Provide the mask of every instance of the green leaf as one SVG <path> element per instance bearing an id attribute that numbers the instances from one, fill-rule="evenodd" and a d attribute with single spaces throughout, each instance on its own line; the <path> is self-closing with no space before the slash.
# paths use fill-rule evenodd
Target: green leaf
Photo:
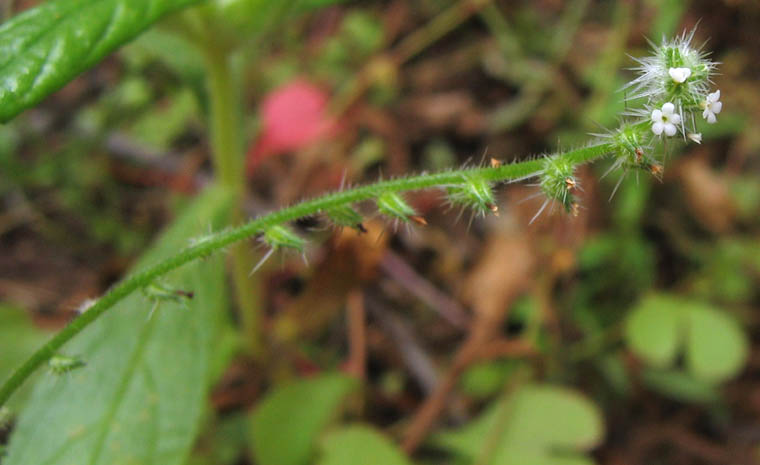
<path id="1" fill-rule="evenodd" d="M 552 465 L 589 464 L 594 463 L 582 454 L 602 440 L 603 428 L 601 415 L 596 406 L 574 391 L 551 385 L 526 385 L 506 399 L 496 402 L 478 418 L 460 430 L 436 435 L 433 440 L 437 444 L 466 458 L 490 465 L 520 465 L 529 463 L 535 465 Z"/>
<path id="2" fill-rule="evenodd" d="M 244 455 L 248 437 L 249 424 L 248 415 L 243 412 L 225 415 L 208 424 L 205 428 L 206 432 L 200 437 L 193 453 L 185 465 L 232 465 L 240 462 L 240 458 Z"/>
<path id="3" fill-rule="evenodd" d="M 165 105 L 158 106 L 144 113 L 134 124 L 129 131 L 137 142 L 157 150 L 168 150 L 173 142 L 186 130 L 192 120 L 198 115 L 198 111 L 195 97 L 189 88 L 185 88 L 168 97 Z"/>
<path id="4" fill-rule="evenodd" d="M 715 383 L 723 381 L 737 374 L 743 367 L 748 355 L 748 344 L 747 337 L 738 323 L 728 314 L 703 303 L 666 295 L 655 295 L 645 299 L 634 308 L 626 322 L 625 337 L 630 349 L 639 357 L 655 368 L 662 369 L 671 367 L 680 351 L 685 351 L 688 371 L 695 378 L 701 381 Z"/>
<path id="5" fill-rule="evenodd" d="M 50 337 L 48 333 L 36 327 L 27 313 L 20 309 L 0 303 L 0 341 L 2 341 L 2 356 L 0 356 L 0 380 L 6 380 L 13 371 Z M 27 383 L 11 398 L 9 406 L 13 412 L 19 409 L 30 394 L 29 383 Z"/>
<path id="6" fill-rule="evenodd" d="M 679 329 L 682 323 L 680 302 L 672 298 L 664 296 L 656 296 L 643 300 L 631 314 L 626 323 L 625 334 L 628 344 L 634 352 L 648 363 L 656 367 L 667 367 L 673 363 L 677 354 L 679 343 Z"/>
<path id="7" fill-rule="evenodd" d="M 206 403 L 206 395 L 211 381 L 212 359 L 227 305 L 223 255 L 218 255 L 185 266 L 166 276 L 162 282 L 165 286 L 194 292 L 194 298 L 178 302 L 162 302 L 149 319 L 153 304 L 141 293 L 134 293 L 96 321 L 93 325 L 64 347 L 65 353 L 80 356 L 88 365 L 61 376 L 46 375 L 38 384 L 12 435 L 5 465 L 36 464 L 59 465 L 75 464 L 104 465 L 140 464 L 149 465 L 167 465 L 183 463 L 194 441 Z M 226 191 L 208 190 L 196 200 L 141 260 L 137 269 L 170 256 L 189 244 L 189 238 L 207 231 L 210 225 L 226 224 L 232 197 Z"/>
<path id="8" fill-rule="evenodd" d="M 318 435 L 337 414 L 342 401 L 356 386 L 355 380 L 342 375 L 333 374 L 311 379 L 298 381 L 276 389 L 264 399 L 254 413 L 252 419 L 252 447 L 256 463 L 260 465 L 302 465 L 308 463 L 313 451 Z"/>
<path id="9" fill-rule="evenodd" d="M 687 350 L 687 363 L 691 372 L 697 377 L 708 382 L 717 382 L 730 378 L 741 370 L 748 356 L 748 343 L 742 329 L 736 321 L 730 318 L 725 314 L 699 304 L 693 304 L 689 313 L 689 335 Z"/>
<path id="10" fill-rule="evenodd" d="M 22 111 L 34 105 L 82 72 L 93 66 L 114 50 L 135 37 L 165 15 L 199 1 L 195 0 L 51 0 L 18 15 L 0 26 L 0 121 L 8 121 Z"/>
<path id="11" fill-rule="evenodd" d="M 321 443 L 322 455 L 317 465 L 354 465 L 358 463 L 365 465 L 410 465 L 411 463 L 401 450 L 396 447 L 391 441 L 370 427 L 361 425 L 355 425 L 331 432 L 325 436 Z"/>
<path id="12" fill-rule="evenodd" d="M 698 403 L 712 403 L 720 400 L 720 395 L 714 385 L 705 381 L 696 378 L 690 374 L 682 371 L 672 370 L 645 369 L 642 373 L 642 378 L 645 384 L 665 395 L 671 398 L 682 401 Z"/>

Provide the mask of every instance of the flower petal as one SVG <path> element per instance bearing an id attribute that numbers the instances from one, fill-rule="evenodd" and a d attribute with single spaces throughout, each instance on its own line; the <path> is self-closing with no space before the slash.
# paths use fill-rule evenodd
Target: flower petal
<path id="1" fill-rule="evenodd" d="M 675 107 L 673 103 L 669 102 L 666 102 L 662 107 L 662 112 L 663 114 L 668 116 L 674 113 Z"/>
<path id="2" fill-rule="evenodd" d="M 658 109 L 656 109 L 652 111 L 651 119 L 655 122 L 662 122 L 662 111 Z"/>
<path id="3" fill-rule="evenodd" d="M 664 123 L 660 122 L 655 122 L 652 126 L 652 130 L 655 135 L 660 135 L 663 131 L 664 127 Z"/>
<path id="4" fill-rule="evenodd" d="M 673 81 L 677 83 L 683 83 L 691 74 L 691 68 L 670 68 L 668 72 Z"/>
<path id="5" fill-rule="evenodd" d="M 716 123 L 717 120 L 715 114 L 711 112 L 710 111 L 706 117 L 707 121 L 707 123 L 712 124 Z"/>
<path id="6" fill-rule="evenodd" d="M 680 123 L 681 122 L 681 118 L 680 114 L 676 113 L 670 116 L 669 121 L 669 122 L 676 125 Z"/>
<path id="7" fill-rule="evenodd" d="M 674 124 L 670 123 L 666 123 L 664 126 L 664 131 L 667 136 L 673 136 L 677 133 L 676 127 Z"/>
<path id="8" fill-rule="evenodd" d="M 722 108 L 722 102 L 718 101 L 715 102 L 711 104 L 710 111 L 711 109 L 712 113 L 717 114 L 721 112 Z"/>

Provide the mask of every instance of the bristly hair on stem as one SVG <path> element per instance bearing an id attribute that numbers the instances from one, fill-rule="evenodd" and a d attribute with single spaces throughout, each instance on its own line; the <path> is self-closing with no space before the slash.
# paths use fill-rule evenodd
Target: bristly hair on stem
<path id="1" fill-rule="evenodd" d="M 0 408 L 33 372 L 57 354 L 61 347 L 117 303 L 135 291 L 151 288 L 160 277 L 194 260 L 206 257 L 244 239 L 258 236 L 273 251 L 279 249 L 303 250 L 305 241 L 287 228 L 289 222 L 321 213 L 326 214 L 336 225 L 355 227 L 361 231 L 361 215 L 353 208 L 359 203 L 372 200 L 382 214 L 393 221 L 425 223 L 404 200 L 402 193 L 427 189 L 445 189 L 451 203 L 464 206 L 479 214 L 496 213 L 497 209 L 492 190 L 495 185 L 504 182 L 514 182 L 537 177 L 541 192 L 547 198 L 542 210 L 551 202 L 558 202 L 571 214 L 579 209 L 574 193 L 579 185 L 574 173 L 577 166 L 611 155 L 613 169 L 631 170 L 638 169 L 660 176 L 663 167 L 656 156 L 657 148 L 668 137 L 681 131 L 684 141 L 701 142 L 701 133 L 697 132 L 695 115 L 700 112 L 708 124 L 714 123 L 722 108 L 719 91 L 709 92 L 717 63 L 710 61 L 708 54 L 691 46 L 695 31 L 690 31 L 674 40 L 655 45 L 652 57 L 637 59 L 639 76 L 628 85 L 642 103 L 628 112 L 628 117 L 617 129 L 598 136 L 593 144 L 545 157 L 509 164 L 493 163 L 484 167 L 473 167 L 388 180 L 331 193 L 293 205 L 255 219 L 245 224 L 200 237 L 174 256 L 132 274 L 95 301 L 20 366 L 0 387 Z"/>

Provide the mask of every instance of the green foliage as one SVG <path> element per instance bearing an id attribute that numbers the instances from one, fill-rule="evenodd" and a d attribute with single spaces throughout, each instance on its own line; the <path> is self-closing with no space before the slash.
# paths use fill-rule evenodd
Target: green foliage
<path id="1" fill-rule="evenodd" d="M 525 385 L 503 400 L 492 405 L 479 417 L 457 431 L 440 433 L 433 438 L 435 444 L 466 458 L 485 465 L 520 465 L 524 464 L 545 465 L 593 464 L 582 452 L 591 448 L 601 440 L 603 435 L 603 425 L 601 415 L 596 406 L 575 392 L 564 388 L 547 385 Z"/>
<path id="2" fill-rule="evenodd" d="M 702 381 L 715 383 L 723 381 L 736 375 L 743 367 L 748 354 L 748 342 L 746 336 L 737 322 L 726 313 L 700 302 L 692 301 L 666 295 L 655 295 L 645 299 L 633 309 L 626 322 L 625 332 L 626 340 L 632 351 L 646 362 L 656 368 L 669 368 L 674 364 L 679 353 L 683 350 L 689 373 Z"/>
<path id="3" fill-rule="evenodd" d="M 468 368 L 463 374 L 459 384 L 465 394 L 478 398 L 486 398 L 498 393 L 503 387 L 510 377 L 521 365 L 521 361 L 511 360 L 503 360 L 501 361 L 488 361 L 475 364 Z"/>
<path id="4" fill-rule="evenodd" d="M 483 214 L 497 211 L 492 187 L 496 182 L 540 176 L 541 191 L 569 211 L 578 212 L 576 166 L 614 152 L 618 168 L 651 170 L 662 169 L 648 153 L 640 153 L 650 135 L 648 121 L 625 125 L 604 142 L 553 156 L 502 167 L 464 169 L 392 180 L 330 194 L 277 211 L 238 227 L 200 237 L 211 217 L 217 226 L 227 225 L 230 198 L 219 191 L 207 191 L 128 278 L 98 302 L 100 314 L 117 303 L 92 329 L 66 346 L 66 353 L 83 354 L 82 358 L 51 354 L 94 320 L 78 319 L 62 333 L 58 346 L 47 346 L 26 364 L 33 369 L 46 360 L 59 377 L 46 376 L 15 430 L 7 463 L 184 464 L 205 410 L 207 387 L 224 369 L 240 340 L 220 327 L 227 306 L 223 259 L 211 253 L 255 235 L 274 250 L 284 248 L 302 252 L 306 243 L 285 224 L 323 211 L 337 224 L 363 230 L 361 215 L 352 206 L 372 198 L 379 211 L 395 221 L 425 223 L 404 199 L 402 191 L 445 187 L 452 202 Z M 221 419 L 190 463 L 236 464 L 247 440 L 258 465 L 354 464 L 410 465 L 411 461 L 388 439 L 369 426 L 355 425 L 325 432 L 357 385 L 353 379 L 333 374 L 273 388 L 250 416 Z M 12 118 L 166 14 L 197 0 L 54 0 L 0 27 L 4 56 L 0 119 Z M 584 454 L 602 439 L 603 425 L 597 408 L 572 390 L 546 385 L 526 385 L 487 406 L 482 416 L 458 430 L 436 434 L 433 443 L 467 461 L 482 464 L 581 465 L 593 462 Z M 719 398 L 715 384 L 736 374 L 747 358 L 747 339 L 734 320 L 705 305 L 660 295 L 641 304 L 626 322 L 626 338 L 632 350 L 650 365 L 641 372 L 645 383 L 681 400 L 708 402 Z M 245 44 L 281 27 L 287 18 L 336 0 L 267 1 L 263 0 L 211 0 L 173 24 L 187 34 L 181 37 L 170 30 L 152 31 L 125 55 L 133 67 L 143 67 L 157 56 L 199 91 L 210 56 L 231 63 Z M 575 322 L 590 340 L 620 322 L 622 314 L 605 310 L 650 288 L 654 278 L 653 248 L 637 232 L 646 204 L 647 191 L 631 188 L 613 219 L 626 236 L 603 235 L 583 249 L 580 260 L 581 282 L 593 275 L 593 284 L 583 283 Z M 345 16 L 337 37 L 326 41 L 323 60 L 350 69 L 383 46 L 383 26 L 373 15 L 358 10 Z M 188 90 L 170 96 L 167 107 L 149 110 L 130 132 L 155 148 L 168 149 L 199 110 Z M 552 38 L 539 33 L 540 17 L 517 17 L 536 51 L 560 61 L 589 1 L 573 0 Z M 469 395 L 483 399 L 501 391 L 524 361 L 494 361 L 469 368 L 460 384 Z M 136 80 L 113 94 L 113 106 L 142 112 L 155 97 L 145 80 Z M 542 310 L 516 306 L 511 317 L 527 328 L 520 337 L 541 349 L 552 335 L 544 335 Z M 617 355 L 594 360 L 622 393 L 629 389 L 626 369 Z M 385 150 L 383 139 L 368 136 L 355 152 L 363 162 L 378 160 Z M 611 88 L 618 58 L 599 68 L 596 91 Z M 672 28 L 685 2 L 669 1 L 663 9 L 670 11 L 661 28 Z M 107 130 L 105 110 L 89 113 L 92 133 Z M 395 77 L 395 62 L 367 74 L 378 82 L 376 74 Z M 433 147 L 438 168 L 452 165 L 441 148 Z M 743 300 L 750 296 L 752 281 L 745 276 L 738 293 Z M 531 95 L 519 113 L 527 115 L 541 99 Z M 688 373 L 674 367 L 680 352 L 685 353 Z M 232 78 L 219 87 L 226 94 L 237 95 Z M 198 258 L 206 259 L 167 277 L 162 276 Z M 0 403 L 19 385 L 3 384 Z M 211 116 L 216 126 L 231 128 L 230 121 Z M 612 288 L 617 292 L 606 301 L 597 298 Z M 68 176 L 48 169 L 49 180 Z M 531 79 L 541 81 L 543 73 L 530 70 Z M 754 198 L 744 212 L 751 216 Z"/>
<path id="5" fill-rule="evenodd" d="M 382 44 L 384 33 L 382 24 L 378 19 L 368 12 L 359 10 L 353 10 L 346 14 L 337 33 L 329 38 L 322 47 L 314 65 L 317 73 L 337 82 L 341 82 L 351 75 L 354 69 L 365 62 L 371 55 L 379 50 Z"/>
<path id="6" fill-rule="evenodd" d="M 663 370 L 651 368 L 643 371 L 642 376 L 644 383 L 659 392 L 674 399 L 687 402 L 702 403 L 712 403 L 717 402 L 720 398 L 719 392 L 714 384 L 697 378 L 686 372 L 675 370 Z"/>
<path id="7" fill-rule="evenodd" d="M 84 334 L 65 347 L 72 353 L 79 354 L 88 365 L 59 377 L 49 377 L 39 383 L 11 438 L 6 465 L 44 463 L 52 465 L 74 463 L 105 464 L 182 464 L 193 443 L 201 416 L 205 409 L 206 394 L 211 381 L 211 365 L 220 330 L 220 324 L 227 304 L 224 280 L 224 257 L 217 256 L 184 268 L 166 279 L 171 286 L 194 291 L 194 297 L 181 305 L 166 303 L 149 318 L 152 304 L 138 293 L 133 294 Z M 143 258 L 137 268 L 159 261 L 186 245 L 188 238 L 208 228 L 197 219 L 224 225 L 227 217 L 231 198 L 225 191 L 211 189 L 198 198 Z"/>
<path id="8" fill-rule="evenodd" d="M 2 356 L 0 356 L 0 379 L 7 379 L 11 372 L 15 368 L 49 337 L 47 333 L 36 327 L 25 312 L 17 308 L 5 305 L 0 305 L 0 341 L 2 341 Z M 22 406 L 30 393 L 31 383 L 23 388 L 13 399 L 9 405 L 14 410 Z"/>
<path id="9" fill-rule="evenodd" d="M 577 291 L 576 302 L 573 307 L 584 328 L 588 330 L 600 329 L 617 323 L 627 308 L 638 300 L 639 296 L 648 291 L 653 285 L 656 271 L 655 252 L 652 245 L 637 235 L 625 235 L 608 233 L 589 239 L 581 249 L 578 258 L 579 267 L 583 284 Z"/>
<path id="10" fill-rule="evenodd" d="M 136 140 L 156 150 L 169 150 L 173 141 L 188 127 L 188 123 L 194 119 L 198 120 L 197 100 L 189 89 L 182 89 L 168 99 L 167 105 L 155 108 L 143 115 L 130 129 L 130 133 L 134 135 Z"/>
<path id="11" fill-rule="evenodd" d="M 411 463 L 406 457 L 391 441 L 375 430 L 367 426 L 361 425 L 354 425 L 329 432 L 321 442 L 320 447 L 322 454 L 320 459 L 316 463 L 320 465 L 354 465 L 358 463 L 365 465 L 410 465 Z"/>
<path id="12" fill-rule="evenodd" d="M 737 304 L 750 301 L 757 292 L 756 277 L 760 272 L 760 247 L 756 241 L 736 238 L 726 238 L 720 240 L 712 247 L 706 250 L 701 269 L 694 280 L 693 287 L 696 294 L 703 298 L 731 304 Z"/>
<path id="13" fill-rule="evenodd" d="M 251 419 L 251 437 L 253 452 L 257 465 L 307 465 L 313 453 L 318 436 L 337 415 L 346 396 L 357 387 L 356 381 L 343 375 L 331 374 L 308 380 L 302 380 L 277 388 L 260 402 Z"/>
<path id="14" fill-rule="evenodd" d="M 80 73 L 94 65 L 111 52 L 140 33 L 165 15 L 194 3 L 199 0 L 52 0 L 18 15 L 0 26 L 0 68 L 3 78 L 0 82 L 0 121 L 8 121 L 25 109 L 36 104 Z"/>
<path id="15" fill-rule="evenodd" d="M 202 6 L 205 16 L 209 21 L 218 41 L 229 46 L 239 46 L 268 34 L 273 33 L 286 21 L 315 9 L 342 2 L 343 0 L 302 0 L 282 1 L 260 0 L 213 0 Z"/>
<path id="16" fill-rule="evenodd" d="M 651 28 L 651 36 L 656 39 L 662 37 L 674 35 L 677 31 L 677 27 L 680 22 L 684 12 L 689 4 L 689 0 L 647 0 L 648 5 L 658 8 L 657 14 L 654 15 L 654 21 Z"/>
<path id="17" fill-rule="evenodd" d="M 246 414 L 241 412 L 233 414 L 221 416 L 207 426 L 207 434 L 202 435 L 192 455 L 186 465 L 232 465 L 238 463 L 245 449 L 249 433 L 249 420 Z"/>

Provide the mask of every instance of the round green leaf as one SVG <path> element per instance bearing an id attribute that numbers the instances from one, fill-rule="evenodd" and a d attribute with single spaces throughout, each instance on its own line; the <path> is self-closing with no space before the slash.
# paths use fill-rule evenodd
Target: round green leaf
<path id="1" fill-rule="evenodd" d="M 663 369 L 671 367 L 680 351 L 684 351 L 691 379 L 714 383 L 723 381 L 737 374 L 741 369 L 746 361 L 748 350 L 748 340 L 741 327 L 730 315 L 703 303 L 665 295 L 647 297 L 634 309 L 626 322 L 625 337 L 629 346 L 634 353 L 654 368 Z"/>
<path id="2" fill-rule="evenodd" d="M 636 355 L 655 367 L 667 367 L 673 363 L 677 354 L 680 341 L 680 328 L 682 321 L 681 301 L 662 295 L 647 297 L 635 307 L 625 324 L 625 338 L 627 343 Z"/>
<path id="3" fill-rule="evenodd" d="M 322 455 L 318 465 L 410 465 L 411 463 L 404 454 L 388 439 L 370 427 L 359 425 L 355 425 L 329 433 L 321 443 Z"/>
<path id="4" fill-rule="evenodd" d="M 253 452 L 257 465 L 303 465 L 308 463 L 318 436 L 327 425 L 336 415 L 343 400 L 356 386 L 355 379 L 336 374 L 322 376 L 314 379 L 302 380 L 278 388 L 264 399 L 254 413 L 252 419 L 252 441 Z"/>
<path id="5" fill-rule="evenodd" d="M 687 345 L 687 361 L 690 371 L 697 377 L 706 381 L 719 382 L 732 377 L 738 373 L 743 367 L 748 355 L 748 342 L 746 336 L 737 322 L 726 314 L 714 309 L 698 304 L 691 304 L 689 311 L 689 335 Z"/>
<path id="6" fill-rule="evenodd" d="M 642 373 L 642 378 L 645 384 L 657 391 L 671 398 L 682 401 L 698 403 L 712 403 L 718 400 L 720 396 L 714 385 L 694 377 L 690 373 L 674 370 L 667 370 L 645 369 Z"/>
<path id="7" fill-rule="evenodd" d="M 441 433 L 433 437 L 434 443 L 468 459 L 496 465 L 520 465 L 528 463 L 538 465 L 588 464 L 593 463 L 581 453 L 591 448 L 602 439 L 604 429 L 601 415 L 597 407 L 583 396 L 572 390 L 552 385 L 526 385 L 506 399 L 496 402 L 478 418 L 459 430 Z"/>

